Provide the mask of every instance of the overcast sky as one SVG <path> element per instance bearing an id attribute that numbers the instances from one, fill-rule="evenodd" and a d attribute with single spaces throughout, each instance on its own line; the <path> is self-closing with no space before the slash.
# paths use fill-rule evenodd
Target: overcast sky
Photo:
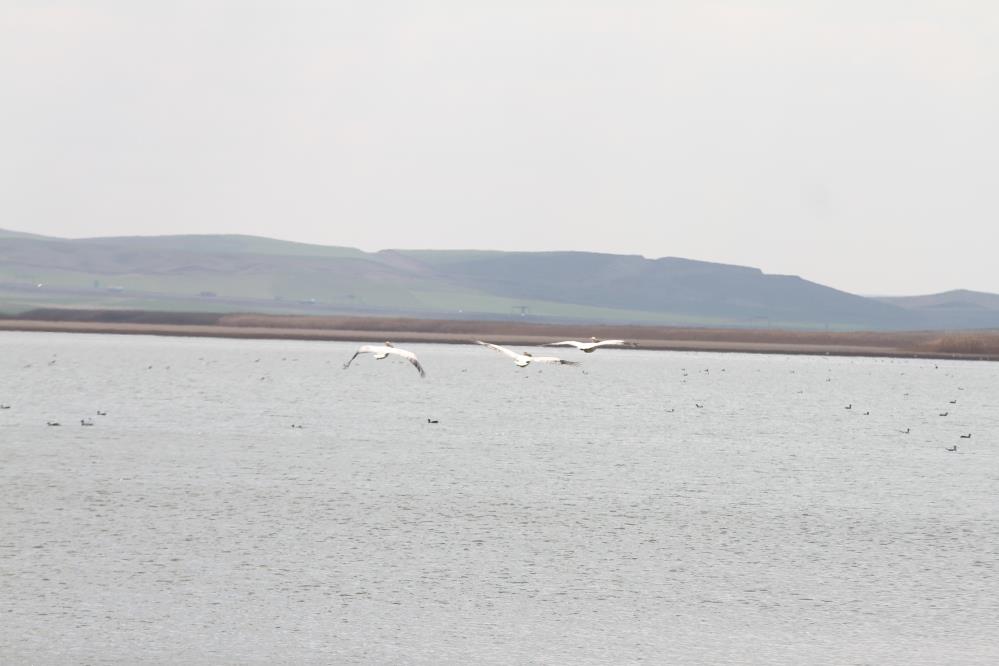
<path id="1" fill-rule="evenodd" d="M 516 250 L 580 250 L 690 258 L 749 265 L 865 294 L 908 294 L 963 287 L 999 292 L 999 4 L 993 0 L 784 0 L 409 2 L 251 2 L 247 1 L 79 2 L 0 0 L 0 227 L 63 236 L 189 233 L 244 233 L 375 250 L 386 248 L 474 248 Z"/>

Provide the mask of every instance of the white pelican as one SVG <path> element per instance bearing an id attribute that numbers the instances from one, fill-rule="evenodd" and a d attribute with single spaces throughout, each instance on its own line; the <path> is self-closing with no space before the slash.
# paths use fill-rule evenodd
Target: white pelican
<path id="1" fill-rule="evenodd" d="M 556 357 L 546 356 L 534 356 L 527 352 L 520 354 L 498 345 L 476 340 L 475 343 L 485 346 L 501 353 L 514 360 L 515 364 L 520 367 L 527 367 L 531 362 L 567 365 L 578 365 L 578 363 L 561 359 Z"/>
<path id="2" fill-rule="evenodd" d="M 571 340 L 544 344 L 543 346 L 570 346 L 580 350 L 586 353 L 591 353 L 601 346 L 624 346 L 635 347 L 635 343 L 627 342 L 623 340 L 600 340 L 595 337 L 591 337 L 589 342 L 582 342 Z"/>
<path id="3" fill-rule="evenodd" d="M 389 355 L 397 355 L 409 361 L 418 371 L 421 377 L 425 377 L 426 374 L 415 354 L 409 351 L 395 347 L 389 342 L 385 342 L 384 345 L 362 345 L 344 365 L 344 369 L 348 368 L 352 361 L 360 354 L 369 353 L 373 354 L 376 360 L 380 360 L 385 358 Z"/>

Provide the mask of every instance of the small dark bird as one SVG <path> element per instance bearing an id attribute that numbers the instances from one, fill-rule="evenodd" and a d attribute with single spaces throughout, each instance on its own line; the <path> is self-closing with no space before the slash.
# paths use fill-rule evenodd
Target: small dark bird
<path id="1" fill-rule="evenodd" d="M 10 405 L 6 404 L 0 404 L 0 410 L 7 410 L 11 408 Z"/>
<path id="2" fill-rule="evenodd" d="M 80 421 L 80 425 L 83 426 L 93 426 L 94 424 L 92 420 L 88 419 L 81 419 Z"/>
<path id="3" fill-rule="evenodd" d="M 695 407 L 698 408 L 703 408 L 704 406 L 704 405 L 697 403 L 695 403 Z"/>
<path id="4" fill-rule="evenodd" d="M 852 402 L 851 404 L 846 405 L 844 409 L 849 410 L 853 409 L 852 408 Z"/>
<path id="5" fill-rule="evenodd" d="M 905 430 L 899 431 L 900 433 L 904 434 L 908 434 L 910 433 L 910 429 L 908 426 Z"/>
<path id="6" fill-rule="evenodd" d="M 870 415 L 870 412 L 869 411 L 865 411 L 863 414 L 863 415 L 867 416 L 865 415 Z"/>
<path id="7" fill-rule="evenodd" d="M 440 422 L 436 419 L 433 419 L 427 418 L 427 423 L 430 424 L 436 424 Z"/>
<path id="8" fill-rule="evenodd" d="M 949 404 L 956 404 L 957 402 L 956 398 L 955 400 L 953 400 L 949 401 Z"/>
<path id="9" fill-rule="evenodd" d="M 948 416 L 949 412 L 947 411 L 940 413 L 939 416 L 944 417 Z"/>
<path id="10" fill-rule="evenodd" d="M 954 446 L 947 448 L 944 450 L 951 452 L 956 452 L 957 450 L 957 445 L 954 445 Z"/>
<path id="11" fill-rule="evenodd" d="M 106 416 L 107 414 L 107 412 L 105 411 L 97 410 L 96 414 L 99 416 Z"/>
<path id="12" fill-rule="evenodd" d="M 970 433 L 962 435 L 961 434 L 960 438 L 965 439 L 970 439 L 972 435 Z"/>
<path id="13" fill-rule="evenodd" d="M 47 424 L 47 426 L 60 426 L 60 423 L 52 421 L 48 421 Z"/>

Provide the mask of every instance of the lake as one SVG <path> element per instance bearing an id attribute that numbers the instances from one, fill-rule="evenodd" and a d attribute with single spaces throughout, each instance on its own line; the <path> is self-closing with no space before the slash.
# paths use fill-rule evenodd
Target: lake
<path id="1" fill-rule="evenodd" d="M 518 368 L 499 353 L 477 346 L 400 345 L 419 354 L 427 379 L 402 360 L 359 357 L 343 370 L 357 344 L 0 332 L 0 416 L 0 663 L 628 664 L 999 664 L 999 365 L 977 362 L 602 350 L 548 350 L 582 365 Z"/>

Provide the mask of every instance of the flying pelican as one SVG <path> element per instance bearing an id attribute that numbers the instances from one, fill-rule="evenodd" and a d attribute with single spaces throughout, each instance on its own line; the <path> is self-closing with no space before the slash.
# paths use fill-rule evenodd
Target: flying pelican
<path id="1" fill-rule="evenodd" d="M 390 342 L 385 342 L 383 346 L 373 345 L 362 345 L 344 365 L 344 369 L 348 368 L 353 360 L 359 355 L 365 353 L 372 353 L 377 361 L 385 358 L 389 355 L 397 355 L 409 361 L 417 370 L 421 377 L 425 377 L 426 374 L 417 357 L 414 353 L 406 350 L 394 347 Z"/>
<path id="2" fill-rule="evenodd" d="M 586 353 L 591 353 L 601 346 L 623 346 L 634 347 L 636 343 L 627 342 L 623 340 L 600 340 L 595 337 L 591 337 L 589 342 L 582 342 L 570 340 L 545 344 L 541 346 L 570 346 Z"/>
<path id="3" fill-rule="evenodd" d="M 477 340 L 476 343 L 485 346 L 501 353 L 514 360 L 515 364 L 519 367 L 527 367 L 531 362 L 568 365 L 578 365 L 578 363 L 549 356 L 534 356 L 527 352 L 520 354 L 501 346 Z"/>

